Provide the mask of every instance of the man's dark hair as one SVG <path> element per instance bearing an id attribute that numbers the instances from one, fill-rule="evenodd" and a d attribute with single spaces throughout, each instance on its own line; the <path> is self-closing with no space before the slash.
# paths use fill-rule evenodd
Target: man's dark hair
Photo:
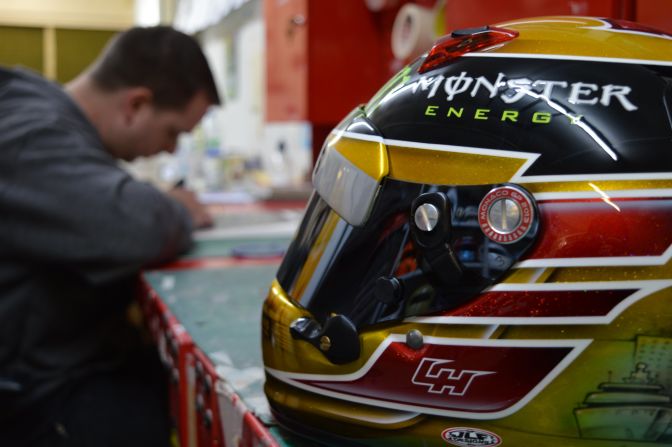
<path id="1" fill-rule="evenodd" d="M 154 103 L 158 108 L 183 109 L 198 91 L 203 91 L 213 104 L 219 104 L 220 100 L 214 80 L 207 61 L 198 43 L 191 37 L 168 26 L 134 27 L 115 36 L 92 67 L 91 75 L 95 83 L 104 90 L 113 91 L 119 88 L 141 86 L 149 88 L 153 94 Z"/>

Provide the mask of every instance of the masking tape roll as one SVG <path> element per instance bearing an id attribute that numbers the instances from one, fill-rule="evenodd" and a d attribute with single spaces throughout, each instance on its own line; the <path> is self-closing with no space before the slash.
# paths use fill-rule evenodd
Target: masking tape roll
<path id="1" fill-rule="evenodd" d="M 415 4 L 407 3 L 399 11 L 396 17 L 393 25 L 391 38 L 392 42 L 392 50 L 395 58 L 402 60 L 410 60 L 422 54 L 430 49 L 436 39 L 435 30 L 435 10 L 422 7 Z"/>

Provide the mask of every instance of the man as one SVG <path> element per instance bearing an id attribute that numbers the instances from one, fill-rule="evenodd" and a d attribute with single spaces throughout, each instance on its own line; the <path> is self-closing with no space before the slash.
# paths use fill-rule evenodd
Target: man
<path id="1" fill-rule="evenodd" d="M 96 62 L 86 71 L 63 88 L 25 71 L 0 69 L 0 445 L 167 446 L 168 428 L 161 368 L 144 351 L 125 313 L 133 294 L 134 279 L 142 267 L 168 261 L 189 247 L 193 228 L 211 224 L 210 216 L 189 191 L 177 189 L 165 194 L 147 184 L 136 181 L 116 163 L 175 149 L 178 134 L 191 130 L 219 98 L 208 64 L 195 40 L 168 27 L 134 28 L 115 37 Z"/>

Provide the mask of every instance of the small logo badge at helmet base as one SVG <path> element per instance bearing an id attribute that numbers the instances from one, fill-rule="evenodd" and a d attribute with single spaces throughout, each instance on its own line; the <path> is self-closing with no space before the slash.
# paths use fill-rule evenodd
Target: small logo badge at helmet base
<path id="1" fill-rule="evenodd" d="M 511 186 L 503 186 L 492 189 L 482 200 L 479 206 L 478 215 L 479 226 L 485 235 L 493 241 L 502 244 L 511 244 L 517 242 L 527 235 L 534 221 L 534 208 L 531 199 L 519 189 Z"/>
<path id="2" fill-rule="evenodd" d="M 447 442 L 452 445 L 463 447 L 482 446 L 492 447 L 500 445 L 502 443 L 502 439 L 496 434 L 485 430 L 465 427 L 455 427 L 446 429 L 442 433 L 442 438 Z"/>

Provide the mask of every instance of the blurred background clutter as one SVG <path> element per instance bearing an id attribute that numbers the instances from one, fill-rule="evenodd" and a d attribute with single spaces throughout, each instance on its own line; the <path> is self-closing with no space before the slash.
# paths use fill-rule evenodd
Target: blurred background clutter
<path id="1" fill-rule="evenodd" d="M 70 80 L 90 63 L 113 33 L 133 25 L 169 24 L 198 38 L 208 57 L 225 104 L 211 109 L 195 131 L 181 136 L 176 153 L 140 160 L 127 165 L 137 176 L 167 187 L 181 180 L 211 202 L 243 202 L 273 196 L 301 198 L 308 194 L 311 169 L 326 135 L 352 108 L 367 101 L 384 82 L 410 61 L 431 47 L 433 40 L 451 30 L 522 17 L 559 14 L 604 16 L 634 20 L 672 33 L 672 11 L 669 0 L 433 0 L 119 0 L 1 0 L 0 5 L 0 64 L 26 66 L 62 83 Z"/>

